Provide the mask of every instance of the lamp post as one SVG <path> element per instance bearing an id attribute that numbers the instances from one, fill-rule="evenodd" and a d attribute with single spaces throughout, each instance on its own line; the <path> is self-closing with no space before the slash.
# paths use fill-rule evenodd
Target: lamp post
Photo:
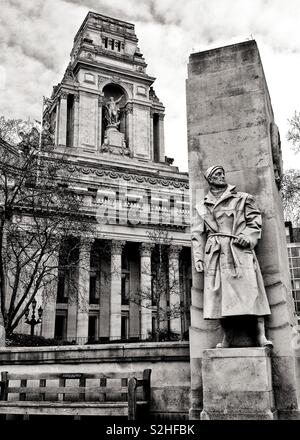
<path id="1" fill-rule="evenodd" d="M 25 314 L 26 319 L 25 322 L 31 326 L 31 335 L 34 335 L 34 328 L 36 325 L 41 323 L 42 321 L 43 310 L 41 306 L 38 309 L 38 319 L 35 318 L 35 311 L 37 303 L 36 299 L 33 299 L 32 304 L 32 314 L 31 319 L 28 319 L 29 313 L 29 308 L 26 309 Z"/>

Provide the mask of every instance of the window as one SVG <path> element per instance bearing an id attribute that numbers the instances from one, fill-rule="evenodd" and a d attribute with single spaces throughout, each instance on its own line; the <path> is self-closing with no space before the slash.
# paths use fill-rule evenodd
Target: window
<path id="1" fill-rule="evenodd" d="M 55 332 L 54 334 L 55 338 L 62 340 L 66 339 L 67 331 L 67 311 L 65 310 L 61 310 L 63 311 L 57 311 L 55 322 Z"/>
<path id="2" fill-rule="evenodd" d="M 57 303 L 67 303 L 68 301 L 68 296 L 66 286 L 66 277 L 64 272 L 62 271 L 60 271 L 58 275 L 57 295 Z"/>
<path id="3" fill-rule="evenodd" d="M 129 303 L 129 273 L 122 273 L 121 288 L 121 304 L 124 305 L 128 305 Z"/>
<path id="4" fill-rule="evenodd" d="M 93 341 L 97 340 L 99 336 L 98 333 L 98 327 L 99 319 L 98 315 L 92 314 L 89 315 L 88 328 L 88 335 L 89 341 Z"/>
<path id="5" fill-rule="evenodd" d="M 122 340 L 126 340 L 128 339 L 129 327 L 129 317 L 128 313 L 124 312 L 126 313 L 122 313 L 121 320 L 121 338 Z"/>
<path id="6" fill-rule="evenodd" d="M 159 132 L 159 117 L 157 113 L 154 113 L 153 118 L 153 158 L 154 162 L 159 162 L 160 158 L 159 143 L 160 145 Z"/>
<path id="7" fill-rule="evenodd" d="M 68 94 L 67 101 L 67 126 L 66 143 L 68 147 L 72 147 L 73 146 L 74 128 L 74 95 L 70 94 Z"/>
<path id="8" fill-rule="evenodd" d="M 95 271 L 91 271 L 90 274 L 90 278 L 89 297 L 89 303 L 92 304 L 99 304 L 99 290 L 97 284 L 97 274 Z"/>

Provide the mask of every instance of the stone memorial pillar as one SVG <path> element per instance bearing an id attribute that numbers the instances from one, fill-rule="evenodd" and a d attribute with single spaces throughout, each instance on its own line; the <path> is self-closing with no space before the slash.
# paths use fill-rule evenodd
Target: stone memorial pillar
<path id="1" fill-rule="evenodd" d="M 296 319 L 290 285 L 289 272 L 283 213 L 279 189 L 281 167 L 280 140 L 274 118 L 266 81 L 256 42 L 252 41 L 192 54 L 189 59 L 187 86 L 187 116 L 191 205 L 193 212 L 198 201 L 208 189 L 202 173 L 210 166 L 220 164 L 225 168 L 227 182 L 237 186 L 238 191 L 244 191 L 253 195 L 262 214 L 262 237 L 255 251 L 260 265 L 272 315 L 266 319 L 267 337 L 273 341 L 274 347 L 271 353 L 272 392 L 274 393 L 274 406 L 270 405 L 272 417 L 285 418 L 299 418 L 297 394 L 299 390 L 299 382 L 296 378 L 295 360 L 292 344 L 292 328 L 296 323 Z M 203 352 L 206 363 L 216 361 L 217 357 L 203 351 L 214 348 L 222 335 L 219 320 L 203 320 L 203 274 L 195 272 L 193 263 L 193 278 L 190 337 L 191 367 L 191 390 L 192 404 L 189 418 L 198 418 L 203 407 L 203 386 L 202 380 L 210 380 L 202 368 Z M 245 359 L 249 353 L 248 363 L 253 362 L 253 348 L 241 348 Z M 226 374 L 233 374 L 233 369 L 221 370 L 220 373 L 226 382 Z M 270 391 L 266 384 L 268 380 L 265 375 L 260 391 Z M 221 349 L 228 362 L 231 348 Z M 243 414 L 236 416 L 231 408 L 232 418 L 243 418 Z M 267 369 L 259 369 L 260 373 L 267 374 Z M 207 382 L 204 386 L 206 390 L 211 386 Z M 253 404 L 253 411 L 259 408 Z M 258 410 L 257 418 L 261 418 Z M 205 405 L 212 402 L 206 401 Z"/>
<path id="2" fill-rule="evenodd" d="M 155 244 L 149 243 L 141 243 L 140 248 L 140 287 L 142 292 L 141 305 L 141 335 L 142 339 L 146 339 L 148 335 L 152 330 L 152 311 L 150 307 L 151 305 L 151 254 Z"/>

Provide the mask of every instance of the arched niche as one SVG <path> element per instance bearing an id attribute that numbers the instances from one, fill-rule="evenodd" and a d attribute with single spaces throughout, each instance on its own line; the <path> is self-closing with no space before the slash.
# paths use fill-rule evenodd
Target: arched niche
<path id="1" fill-rule="evenodd" d="M 126 116 L 125 107 L 127 103 L 128 99 L 128 95 L 126 91 L 119 85 L 114 83 L 110 83 L 105 85 L 102 90 L 104 97 L 103 107 L 104 107 L 102 114 L 102 141 L 103 143 L 105 130 L 108 124 L 106 117 L 106 112 L 105 105 L 111 97 L 116 101 L 121 100 L 117 103 L 120 111 L 119 114 L 119 119 L 120 123 L 118 126 L 118 130 L 126 136 Z"/>

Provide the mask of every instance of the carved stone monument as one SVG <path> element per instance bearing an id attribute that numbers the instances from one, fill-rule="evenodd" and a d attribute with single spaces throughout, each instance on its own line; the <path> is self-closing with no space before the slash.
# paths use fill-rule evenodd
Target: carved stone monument
<path id="1" fill-rule="evenodd" d="M 202 418 L 252 419 L 299 418 L 297 368 L 292 345 L 292 328 L 297 322 L 291 293 L 287 252 L 282 206 L 279 191 L 282 168 L 279 133 L 275 123 L 268 90 L 256 42 L 252 40 L 239 44 L 192 54 L 189 61 L 187 87 L 187 111 L 190 183 L 192 212 L 196 213 L 195 207 L 199 205 L 208 191 L 208 183 L 203 174 L 218 161 L 226 172 L 227 180 L 242 192 L 253 195 L 262 217 L 261 237 L 255 249 L 271 314 L 265 314 L 266 332 L 274 347 L 267 343 L 261 343 L 251 335 L 249 316 L 242 316 L 234 331 L 235 338 L 227 344 L 221 319 L 207 319 L 203 311 L 205 284 L 205 275 L 193 264 L 193 278 L 190 337 L 191 375 L 191 400 L 190 419 Z M 241 294 L 247 296 L 247 286 Z M 248 256 L 253 262 L 253 254 Z M 215 348 L 222 341 L 220 348 Z"/>
<path id="2" fill-rule="evenodd" d="M 119 116 L 120 110 L 118 103 L 123 99 L 123 95 L 115 100 L 112 96 L 105 102 L 104 106 L 105 112 L 106 128 L 104 134 L 104 141 L 102 147 L 102 152 L 113 152 L 118 154 L 129 155 L 130 153 L 126 145 L 125 138 L 124 134 L 119 131 L 120 120 Z"/>

